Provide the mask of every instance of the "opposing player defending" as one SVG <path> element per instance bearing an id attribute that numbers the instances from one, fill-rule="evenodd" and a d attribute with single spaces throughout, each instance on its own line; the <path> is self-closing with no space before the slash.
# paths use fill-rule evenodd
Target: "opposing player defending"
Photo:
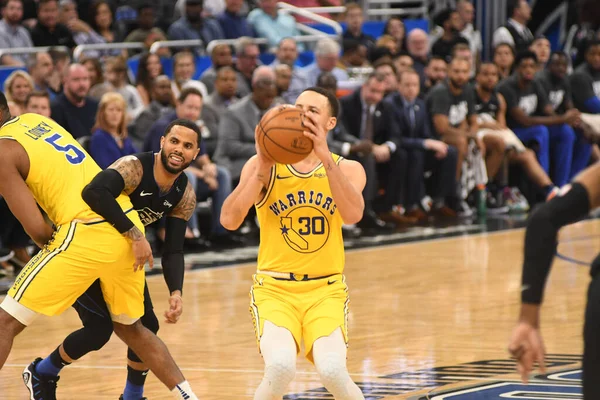
<path id="1" fill-rule="evenodd" d="M 339 104 L 335 96 L 320 88 L 309 88 L 302 92 L 296 101 L 296 106 L 304 111 L 305 135 L 314 142 L 314 150 L 305 160 L 293 165 L 276 164 L 265 156 L 257 146 L 257 155 L 251 158 L 243 168 L 240 183 L 224 204 L 221 215 L 221 222 L 226 229 L 234 230 L 240 226 L 252 205 L 256 207 L 261 229 L 257 271 L 251 291 L 251 311 L 260 348 L 265 364 L 265 375 L 255 394 L 254 400 L 281 399 L 295 374 L 296 360 L 303 337 L 306 357 L 314 363 L 324 385 L 337 400 L 365 399 L 360 390 L 352 381 L 346 368 L 347 338 L 348 288 L 342 274 L 345 260 L 341 224 L 354 224 L 363 217 L 364 202 L 361 194 L 366 182 L 366 175 L 361 165 L 330 153 L 326 140 L 327 132 L 336 126 Z"/>
<path id="2" fill-rule="evenodd" d="M 200 129 L 195 122 L 179 119 L 172 122 L 166 129 L 161 140 L 161 151 L 155 155 L 151 152 L 123 157 L 101 172 L 83 189 L 83 198 L 92 210 L 107 219 L 111 217 L 105 214 L 107 204 L 116 202 L 116 198 L 123 193 L 128 195 L 144 226 L 155 222 L 166 215 L 166 233 L 162 262 L 164 277 L 170 293 L 169 309 L 165 314 L 168 323 L 176 323 L 183 311 L 182 292 L 184 272 L 183 244 L 187 222 L 196 208 L 196 197 L 192 187 L 183 171 L 189 166 L 198 154 L 201 137 Z M 25 371 L 24 381 L 32 394 L 36 392 L 32 388 L 33 377 L 50 392 L 56 387 L 47 383 L 56 381 L 60 370 L 90 352 L 101 349 L 109 340 L 113 331 L 113 326 L 98 279 L 73 305 L 77 311 L 84 327 L 70 334 L 58 348 L 44 360 L 36 359 Z M 128 349 L 128 376 L 122 400 L 143 400 L 143 388 L 148 370 L 133 350 Z M 159 330 L 159 323 L 154 311 L 147 285 L 144 287 L 144 314 L 141 318 L 142 324 L 155 334 Z M 47 400 L 42 396 L 34 395 L 35 400 Z"/>
<path id="3" fill-rule="evenodd" d="M 42 249 L 24 268 L 0 306 L 0 368 L 5 364 L 15 337 L 40 314 L 51 316 L 60 314 L 74 303 L 96 279 L 100 279 L 100 286 L 117 335 L 136 352 L 161 381 L 170 389 L 176 399 L 197 399 L 162 342 L 138 320 L 144 314 L 144 264 L 148 259 L 152 265 L 151 249 L 143 234 L 143 226 L 128 197 L 120 194 L 114 202 L 105 204 L 106 215 L 111 215 L 111 219 L 104 220 L 83 201 L 81 194 L 83 189 L 101 170 L 97 165 L 65 129 L 50 119 L 34 114 L 25 114 L 15 118 L 11 117 L 5 96 L 0 93 L 0 142 L 0 192 L 29 235 Z M 46 400 L 56 399 L 40 382 L 33 382 L 32 386 Z M 46 223 L 38 208 L 38 204 L 44 209 L 57 228 L 54 232 Z"/>
<path id="4" fill-rule="evenodd" d="M 596 163 L 577 176 L 572 183 L 562 188 L 557 196 L 534 211 L 529 220 L 525 240 L 520 317 L 509 343 L 509 352 L 517 359 L 519 372 L 526 383 L 535 362 L 539 362 L 540 368 L 544 373 L 545 350 L 540 330 L 540 310 L 545 285 L 557 247 L 557 233 L 562 227 L 575 222 L 584 217 L 592 210 L 600 206 L 600 164 Z M 591 268 L 591 281 L 588 289 L 584 333 L 583 376 L 583 392 L 584 400 L 596 400 L 600 398 L 600 337 L 600 255 L 594 259 Z"/>

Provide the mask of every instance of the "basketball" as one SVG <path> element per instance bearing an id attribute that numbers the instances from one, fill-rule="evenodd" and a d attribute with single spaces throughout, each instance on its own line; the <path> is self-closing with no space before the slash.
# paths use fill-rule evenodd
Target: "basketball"
<path id="1" fill-rule="evenodd" d="M 291 105 L 282 105 L 269 110 L 263 117 L 259 123 L 258 136 L 258 143 L 262 153 L 276 162 L 282 164 L 293 164 L 302 160 L 308 156 L 313 149 L 313 142 L 303 134 L 304 129 L 302 123 L 303 111 Z"/>

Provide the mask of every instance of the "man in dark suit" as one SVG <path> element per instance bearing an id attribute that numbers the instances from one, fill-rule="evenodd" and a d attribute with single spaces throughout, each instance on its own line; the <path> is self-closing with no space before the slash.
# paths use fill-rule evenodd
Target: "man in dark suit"
<path id="1" fill-rule="evenodd" d="M 375 208 L 379 211 L 378 215 L 381 220 L 398 224 L 413 223 L 417 220 L 402 215 L 400 208 L 403 177 L 406 170 L 406 152 L 401 147 L 401 139 L 399 129 L 390 105 L 382 101 L 385 90 L 385 76 L 373 72 L 366 80 L 361 88 L 340 100 L 342 110 L 340 118 L 347 132 L 360 140 L 369 141 L 373 143 L 370 151 L 354 154 L 350 157 L 360 162 L 365 169 L 367 177 L 367 183 L 363 193 L 365 201 L 365 214 L 358 226 L 367 229 L 382 226 L 374 214 Z M 380 182 L 385 182 L 385 194 L 381 203 L 375 206 L 374 201 L 380 186 Z"/>
<path id="2" fill-rule="evenodd" d="M 424 100 L 419 98 L 420 84 L 419 74 L 413 69 L 401 73 L 397 91 L 385 100 L 392 106 L 402 137 L 401 147 L 407 151 L 408 163 L 409 167 L 406 173 L 406 187 L 404 202 L 407 211 L 406 215 L 421 220 L 427 219 L 427 215 L 421 207 L 421 201 L 425 196 L 425 186 L 424 171 L 432 171 L 432 191 L 431 196 L 433 201 L 430 209 L 426 209 L 430 214 L 440 216 L 456 216 L 455 212 L 445 205 L 445 199 L 455 194 L 456 179 L 457 153 L 456 148 L 434 138 L 430 131 L 429 118 Z"/>

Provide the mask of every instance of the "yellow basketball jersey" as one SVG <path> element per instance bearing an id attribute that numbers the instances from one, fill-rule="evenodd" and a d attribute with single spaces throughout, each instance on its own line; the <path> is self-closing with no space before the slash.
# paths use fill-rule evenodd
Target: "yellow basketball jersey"
<path id="1" fill-rule="evenodd" d="M 320 276 L 343 273 L 345 259 L 342 232 L 342 219 L 333 200 L 326 173 L 321 163 L 310 173 L 300 173 L 290 165 L 276 164 L 271 171 L 270 181 L 265 197 L 255 205 L 260 226 L 260 243 L 258 257 L 258 270 Z M 334 154 L 334 159 L 338 164 L 343 158 Z"/>
<path id="2" fill-rule="evenodd" d="M 13 139 L 20 143 L 29 156 L 30 167 L 26 182 L 38 204 L 43 208 L 52 222 L 58 226 L 72 221 L 76 219 L 84 221 L 103 219 L 91 210 L 82 198 L 81 193 L 84 188 L 101 170 L 94 160 L 86 153 L 78 142 L 67 131 L 54 121 L 41 115 L 28 113 L 15 118 L 4 124 L 0 129 L 0 139 Z M 117 200 L 124 211 L 133 207 L 128 197 L 121 194 Z"/>

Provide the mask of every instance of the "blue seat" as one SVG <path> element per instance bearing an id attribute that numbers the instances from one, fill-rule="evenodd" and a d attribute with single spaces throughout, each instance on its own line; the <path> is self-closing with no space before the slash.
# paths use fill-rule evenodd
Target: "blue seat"
<path id="1" fill-rule="evenodd" d="M 11 73 L 17 70 L 21 70 L 26 71 L 26 67 L 16 67 L 4 66 L 0 66 L 0 90 L 3 90 L 4 81 L 6 80 Z"/>
<path id="2" fill-rule="evenodd" d="M 383 33 L 385 22 L 381 21 L 366 21 L 363 25 L 363 32 L 376 38 L 379 38 Z M 420 28 L 428 32 L 428 21 L 424 19 L 403 19 L 407 33 L 416 28 Z M 333 34 L 334 30 L 328 25 L 316 23 L 308 23 L 307 25 L 326 33 Z M 340 23 L 345 33 L 347 27 L 346 23 Z"/>

